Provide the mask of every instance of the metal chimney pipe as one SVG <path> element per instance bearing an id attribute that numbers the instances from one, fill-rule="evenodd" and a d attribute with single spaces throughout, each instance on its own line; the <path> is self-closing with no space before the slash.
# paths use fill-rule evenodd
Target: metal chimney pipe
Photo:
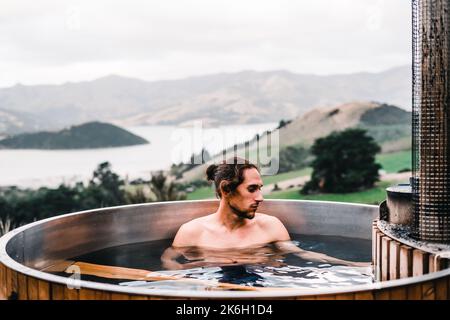
<path id="1" fill-rule="evenodd" d="M 412 185 L 414 220 L 413 225 L 413 236 L 419 240 L 435 242 L 450 243 L 450 101 L 449 97 L 450 89 L 450 71 L 449 67 L 450 41 L 450 0 L 412 0 L 413 20 L 413 170 Z"/>

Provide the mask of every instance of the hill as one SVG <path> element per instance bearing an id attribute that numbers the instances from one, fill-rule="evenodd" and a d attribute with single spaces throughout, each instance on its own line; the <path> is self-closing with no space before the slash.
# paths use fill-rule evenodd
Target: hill
<path id="1" fill-rule="evenodd" d="M 299 74 L 287 71 L 267 71 L 263 72 L 247 71 L 206 75 L 177 80 L 151 82 L 114 75 L 108 76 L 91 81 L 54 85 L 16 86 L 0 89 L 0 108 L 30 114 L 43 119 L 51 127 L 38 130 L 50 130 L 93 121 L 109 122 L 124 127 L 129 126 L 163 124 L 181 124 L 196 120 L 203 120 L 205 125 L 236 124 L 267 122 L 277 122 L 283 119 L 293 119 L 318 106 L 333 106 L 354 100 L 371 101 L 382 101 L 399 106 L 407 110 L 411 109 L 411 66 L 404 66 L 377 73 L 363 73 L 332 75 Z M 36 127 L 32 125 L 22 125 L 21 132 L 36 131 Z M 13 134 L 4 125 L 6 133 Z"/>
<path id="2" fill-rule="evenodd" d="M 0 148 L 19 149 L 77 149 L 102 148 L 128 146 L 143 144 L 149 143 L 148 141 L 125 130 L 116 126 L 110 124 L 97 122 L 91 122 L 82 125 L 70 127 L 69 129 L 65 129 L 58 132 L 49 132 L 27 133 L 6 138 L 0 141 Z"/>
<path id="3" fill-rule="evenodd" d="M 380 145 L 383 153 L 393 152 L 403 150 L 407 150 L 411 148 L 411 112 L 406 111 L 393 105 L 373 102 L 356 101 L 332 107 L 317 108 L 308 112 L 302 116 L 296 118 L 286 125 L 278 129 L 280 151 L 289 146 L 302 146 L 309 148 L 317 138 L 323 137 L 334 131 L 339 131 L 354 127 L 364 128 Z M 206 165 L 200 165 L 183 174 L 183 180 L 189 181 L 203 178 L 206 167 Z M 250 144 L 249 151 L 254 154 L 256 149 L 255 138 Z M 267 139 L 267 135 L 265 134 L 260 137 L 260 145 L 265 146 Z M 242 156 L 245 154 L 242 147 L 238 146 L 238 153 Z"/>
<path id="4" fill-rule="evenodd" d="M 16 112 L 9 110 L 4 109 L 0 109 L 0 137 L 5 134 L 16 134 L 27 131 L 37 131 L 45 129 L 50 127 L 48 122 L 38 116 L 29 113 L 23 112 Z"/>
<path id="5" fill-rule="evenodd" d="M 319 137 L 323 137 L 334 131 L 340 131 L 352 127 L 356 127 L 365 128 L 369 133 L 382 147 L 384 152 L 398 151 L 410 148 L 411 145 L 399 146 L 393 150 L 390 146 L 400 140 L 407 138 L 409 142 L 411 135 L 411 113 L 395 106 L 382 103 L 357 101 L 333 107 L 315 109 L 296 119 L 279 130 L 280 140 L 282 146 L 296 145 L 301 144 L 308 147 Z"/>

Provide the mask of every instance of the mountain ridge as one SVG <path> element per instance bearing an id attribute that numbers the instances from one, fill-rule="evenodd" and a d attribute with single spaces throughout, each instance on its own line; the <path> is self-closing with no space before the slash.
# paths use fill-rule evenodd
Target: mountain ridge
<path id="1" fill-rule="evenodd" d="M 12 112 L 29 113 L 46 119 L 48 128 L 44 129 L 62 128 L 91 121 L 103 121 L 125 126 L 168 124 L 175 125 L 196 120 L 206 120 L 210 125 L 255 123 L 262 122 L 277 122 L 282 119 L 292 119 L 303 114 L 312 108 L 335 105 L 356 100 L 369 100 L 382 101 L 399 106 L 407 110 L 411 108 L 410 66 L 402 66 L 377 73 L 364 72 L 352 74 L 317 75 L 294 73 L 286 70 L 266 71 L 255 71 L 249 70 L 231 73 L 220 73 L 174 80 L 148 81 L 113 74 L 90 81 L 69 82 L 59 85 L 16 86 L 0 89 L 0 108 Z M 36 130 L 31 126 L 14 127 L 15 131 L 25 132 Z"/>

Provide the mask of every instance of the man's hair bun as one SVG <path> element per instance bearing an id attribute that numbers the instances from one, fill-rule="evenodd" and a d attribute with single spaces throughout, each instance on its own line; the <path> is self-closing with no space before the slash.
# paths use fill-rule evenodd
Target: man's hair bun
<path id="1" fill-rule="evenodd" d="M 224 160 L 218 164 L 212 164 L 207 167 L 206 171 L 207 181 L 214 181 L 216 196 L 222 199 L 222 190 L 226 193 L 234 193 L 239 185 L 244 181 L 244 170 L 254 168 L 259 171 L 258 167 L 255 165 L 250 163 L 248 160 L 234 156 L 236 157 Z M 226 181 L 226 183 L 222 184 L 221 181 Z"/>
<path id="2" fill-rule="evenodd" d="M 206 172 L 208 182 L 209 181 L 214 181 L 215 179 L 215 175 L 217 171 L 218 167 L 219 166 L 215 164 L 211 164 L 207 169 Z"/>

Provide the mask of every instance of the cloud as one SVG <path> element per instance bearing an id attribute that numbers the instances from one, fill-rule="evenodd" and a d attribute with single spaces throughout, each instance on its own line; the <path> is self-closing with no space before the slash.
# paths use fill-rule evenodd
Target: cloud
<path id="1" fill-rule="evenodd" d="M 411 22 L 409 0 L 316 0 L 312 1 L 270 0 L 214 0 L 100 1 L 54 1 L 44 0 L 34 3 L 11 0 L 3 4 L 0 13 L 0 58 L 2 70 L 0 86 L 11 85 L 16 82 L 29 83 L 53 83 L 83 80 L 115 73 L 151 80 L 185 77 L 191 75 L 248 69 L 262 70 L 277 69 L 287 69 L 296 72 L 327 74 L 361 71 L 377 71 L 410 62 Z"/>

